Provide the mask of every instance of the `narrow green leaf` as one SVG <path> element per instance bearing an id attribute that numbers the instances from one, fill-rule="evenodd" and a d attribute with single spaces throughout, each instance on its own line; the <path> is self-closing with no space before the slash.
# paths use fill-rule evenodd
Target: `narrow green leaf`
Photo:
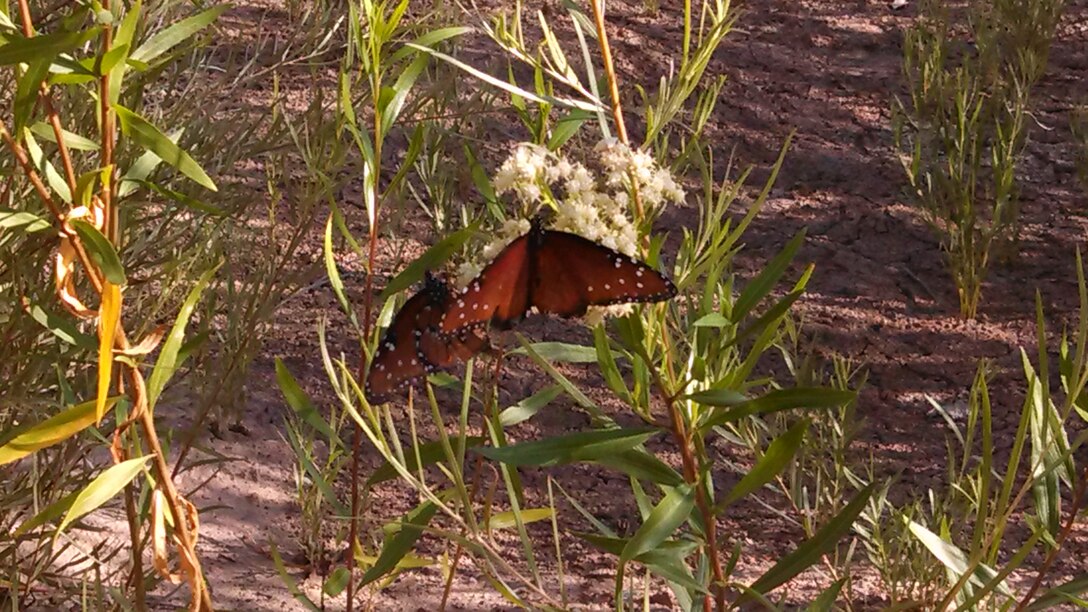
<path id="1" fill-rule="evenodd" d="M 388 284 L 381 294 L 379 299 L 384 300 L 422 280 L 426 271 L 440 269 L 453 253 L 457 252 L 476 232 L 477 226 L 473 224 L 446 237 L 431 247 L 418 258 L 412 262 Z"/>
<path id="2" fill-rule="evenodd" d="M 908 526 L 911 533 L 958 579 L 963 576 L 969 566 L 969 559 L 967 554 L 957 547 L 918 523 L 908 520 Z M 977 587 L 984 587 L 996 574 L 995 570 L 979 562 L 968 580 Z M 1006 587 L 999 585 L 998 589 L 1007 595 L 1012 595 Z"/>
<path id="3" fill-rule="evenodd" d="M 269 548 L 276 568 L 283 582 L 294 599 L 304 606 L 309 612 L 322 612 L 322 609 L 317 606 L 298 586 L 293 577 L 289 574 L 274 542 L 269 539 Z"/>
<path id="4" fill-rule="evenodd" d="M 163 160 L 153 151 L 149 150 L 140 155 L 120 179 L 119 197 L 126 197 L 136 190 L 139 185 L 147 186 L 146 180 Z M 178 129 L 170 132 L 167 136 L 170 141 L 176 144 L 184 132 L 184 129 Z"/>
<path id="5" fill-rule="evenodd" d="M 446 459 L 444 448 L 440 440 L 419 445 L 419 458 L 423 466 L 430 466 Z M 398 472 L 394 466 L 387 461 L 383 462 L 366 481 L 368 487 L 397 478 Z M 416 459 L 416 455 L 413 451 L 405 454 L 405 470 L 411 473 L 417 472 L 420 466 Z M 466 448 L 472 448 L 483 444 L 486 439 L 482 436 L 467 436 L 465 440 Z"/>
<path id="6" fill-rule="evenodd" d="M 730 407 L 716 407 L 708 413 L 708 417 L 701 425 L 703 429 L 737 421 L 751 415 L 772 413 L 787 410 L 803 408 L 812 409 L 838 408 L 852 401 L 857 395 L 852 391 L 824 388 L 792 388 L 772 391 L 759 398 Z"/>
<path id="7" fill-rule="evenodd" d="M 594 329 L 594 345 L 598 366 L 605 381 L 614 394 L 622 401 L 627 404 L 632 404 L 633 400 L 620 372 L 617 363 L 616 353 L 610 348 L 608 335 L 603 325 L 596 325 Z"/>
<path id="8" fill-rule="evenodd" d="M 333 444 L 338 446 L 342 444 L 336 434 L 325 419 L 321 415 L 311 401 L 308 395 L 301 387 L 280 358 L 276 356 L 275 363 L 276 380 L 288 404 L 299 418 L 311 426 Z"/>
<path id="9" fill-rule="evenodd" d="M 74 500 L 64 518 L 58 526 L 56 533 L 58 535 L 75 520 L 97 509 L 110 500 L 140 473 L 151 456 L 147 455 L 122 462 L 112 466 L 100 474 L 86 487 L 79 494 Z"/>
<path id="10" fill-rule="evenodd" d="M 179 355 L 184 344 L 184 338 L 188 322 L 206 287 L 217 272 L 219 264 L 203 274 L 192 288 L 180 308 L 170 331 L 166 337 L 147 382 L 148 403 L 149 409 L 153 409 L 166 384 L 173 376 L 181 364 Z"/>
<path id="11" fill-rule="evenodd" d="M 717 407 L 731 407 L 741 405 L 751 400 L 751 398 L 742 392 L 729 389 L 708 389 L 685 396 L 686 398 L 703 405 Z"/>
<path id="12" fill-rule="evenodd" d="M 425 47 L 433 47 L 439 43 L 450 38 L 464 34 L 473 31 L 471 27 L 456 26 L 441 28 L 427 32 L 412 41 L 416 46 Z M 390 63 L 394 63 L 418 51 L 408 46 L 404 46 L 393 53 L 390 57 Z"/>
<path id="13" fill-rule="evenodd" d="M 785 469 L 801 446 L 809 424 L 808 419 L 802 419 L 793 425 L 784 433 L 771 442 L 763 456 L 759 459 L 755 465 L 733 488 L 721 503 L 723 507 L 735 502 L 757 490 L 772 480 Z"/>
<path id="14" fill-rule="evenodd" d="M 1066 582 L 1051 588 L 1044 592 L 1025 609 L 1029 612 L 1041 612 L 1045 610 L 1051 610 L 1062 604 L 1070 603 L 1082 607 L 1077 600 L 1082 595 L 1088 591 L 1088 574 L 1081 574 Z"/>
<path id="15" fill-rule="evenodd" d="M 353 326 L 358 330 L 360 328 L 354 309 L 348 299 L 344 290 L 344 285 L 336 264 L 335 253 L 333 245 L 333 231 L 334 217 L 339 214 L 334 205 L 328 217 L 325 228 L 323 246 L 323 256 L 328 279 L 339 304 L 348 317 Z"/>
<path id="16" fill-rule="evenodd" d="M 177 22 L 163 30 L 151 36 L 132 53 L 131 59 L 138 62 L 150 63 L 169 50 L 192 36 L 215 21 L 221 14 L 230 8 L 230 4 L 222 4 Z"/>
<path id="17" fill-rule="evenodd" d="M 155 126 L 139 115 L 122 106 L 115 104 L 113 108 L 119 120 L 123 133 L 141 147 L 153 152 L 164 161 L 192 180 L 212 191 L 217 191 L 216 185 L 195 160 L 173 142 Z"/>
<path id="18" fill-rule="evenodd" d="M 16 86 L 14 100 L 14 133 L 20 133 L 29 121 L 37 103 L 40 92 L 40 85 L 47 78 L 52 60 L 52 57 L 43 57 L 29 63 L 27 69 L 18 79 Z"/>
<path id="19" fill-rule="evenodd" d="M 331 597 L 337 597 L 343 592 L 352 576 L 345 566 L 337 566 L 325 581 L 322 588 L 325 594 Z"/>
<path id="20" fill-rule="evenodd" d="M 80 493 L 78 490 L 72 492 L 47 506 L 30 519 L 21 524 L 12 535 L 15 540 L 35 529 L 62 516 L 70 507 Z"/>
<path id="21" fill-rule="evenodd" d="M 310 452 L 304 448 L 299 439 L 297 429 L 289 423 L 287 427 L 287 439 L 297 459 L 314 485 L 328 502 L 335 513 L 341 516 L 350 515 L 350 509 L 341 502 L 332 486 L 314 463 Z"/>
<path id="22" fill-rule="evenodd" d="M 670 537 L 689 517 L 694 506 L 695 495 L 694 490 L 688 484 L 671 488 L 623 548 L 618 562 L 622 565 L 655 548 Z"/>
<path id="23" fill-rule="evenodd" d="M 80 238 L 88 252 L 101 269 L 106 279 L 115 285 L 124 286 L 127 282 L 119 256 L 111 243 L 99 230 L 89 223 L 83 220 L 77 219 L 69 222 Z"/>
<path id="24" fill-rule="evenodd" d="M 618 470 L 630 476 L 665 486 L 674 487 L 681 485 L 684 481 L 678 472 L 645 449 L 634 448 L 616 454 L 602 457 L 596 460 L 595 463 Z"/>
<path id="25" fill-rule="evenodd" d="M 715 312 L 703 316 L 692 324 L 693 327 L 700 327 L 721 328 L 731 324 L 731 321 L 719 313 Z"/>
<path id="26" fill-rule="evenodd" d="M 402 523 L 399 531 L 385 542 L 377 560 L 363 575 L 360 586 L 364 586 L 373 582 L 393 570 L 404 556 L 411 551 L 422 532 L 422 528 L 428 524 L 438 510 L 438 506 L 430 502 L 426 502 L 409 512 Z"/>
<path id="27" fill-rule="evenodd" d="M 69 317 L 60 316 L 44 309 L 40 305 L 27 303 L 24 298 L 23 307 L 33 319 L 64 342 L 89 350 L 97 350 L 98 342 L 94 336 L 81 332 Z"/>
<path id="28" fill-rule="evenodd" d="M 81 32 L 61 32 L 36 36 L 28 38 L 16 35 L 8 35 L 7 40 L 0 48 L 0 65 L 13 65 L 21 63 L 32 63 L 41 58 L 53 58 L 63 52 L 69 51 L 83 44 L 98 35 L 100 29 L 95 27 Z"/>
<path id="29" fill-rule="evenodd" d="M 807 609 L 807 612 L 832 612 L 836 609 L 834 605 L 847 579 L 842 578 L 833 583 L 818 596 Z"/>
<path id="30" fill-rule="evenodd" d="M 555 363 L 594 363 L 598 361 L 596 347 L 559 342 L 538 342 L 530 345 L 532 349 L 541 357 Z M 520 347 L 509 352 L 512 355 L 528 355 L 526 348 Z"/>
<path id="31" fill-rule="evenodd" d="M 62 139 L 65 145 L 70 149 L 88 151 L 97 151 L 100 147 L 99 143 L 75 133 L 67 130 L 62 130 Z M 44 140 L 56 143 L 56 138 L 52 127 L 45 123 L 39 121 L 30 126 L 30 130 L 35 134 Z"/>
<path id="32" fill-rule="evenodd" d="M 529 419 L 563 392 L 562 388 L 557 385 L 549 385 L 536 393 L 503 410 L 500 416 L 500 423 L 504 428 L 513 426 Z"/>
<path id="33" fill-rule="evenodd" d="M 592 461 L 631 449 L 644 442 L 656 433 L 657 429 L 640 428 L 636 429 L 614 429 L 579 432 L 536 441 L 525 442 L 502 447 L 481 448 L 476 451 L 490 459 L 510 465 L 521 466 L 550 466 L 579 461 Z"/>
<path id="34" fill-rule="evenodd" d="M 32 233 L 49 229 L 51 224 L 35 214 L 29 212 L 0 208 L 0 228 L 5 230 L 18 229 L 26 233 Z"/>
<path id="35" fill-rule="evenodd" d="M 779 281 L 804 241 L 806 231 L 802 230 L 790 240 L 787 244 L 763 269 L 754 279 L 747 284 L 735 303 L 732 312 L 732 318 L 733 322 L 739 322 L 761 301 L 765 298 Z"/>
<path id="36" fill-rule="evenodd" d="M 547 148 L 552 151 L 556 151 L 566 143 L 578 130 L 586 121 L 593 119 L 597 115 L 583 110 L 573 109 L 566 115 L 558 120 L 555 126 L 552 128 L 550 137 L 547 144 Z"/>
<path id="37" fill-rule="evenodd" d="M 834 550 L 840 539 L 850 531 L 854 522 L 865 508 L 875 488 L 873 483 L 863 489 L 832 519 L 811 537 L 803 542 L 794 551 L 783 557 L 757 580 L 750 588 L 757 593 L 766 594 L 785 583 L 819 561 L 820 557 Z M 736 602 L 736 606 L 752 597 L 745 594 Z"/>
<path id="38" fill-rule="evenodd" d="M 37 450 L 59 443 L 78 433 L 94 423 L 96 415 L 96 400 L 91 400 L 74 406 L 38 424 L 15 436 L 0 448 L 0 465 L 6 464 L 26 456 Z M 107 411 L 118 401 L 118 397 L 107 398 Z"/>
<path id="39" fill-rule="evenodd" d="M 423 72 L 429 61 L 429 57 L 425 54 L 418 54 L 411 63 L 401 69 L 397 79 L 392 88 L 394 93 L 388 101 L 381 107 L 383 111 L 381 117 L 383 134 L 387 134 L 396 120 L 398 119 L 406 101 L 417 79 Z"/>
<path id="40" fill-rule="evenodd" d="M 409 47 L 428 53 L 493 86 L 514 95 L 523 97 L 534 102 L 584 110 L 594 112 L 602 109 L 599 105 L 572 98 L 561 98 L 545 95 L 538 95 L 481 71 L 449 55 L 410 43 L 407 43 Z"/>

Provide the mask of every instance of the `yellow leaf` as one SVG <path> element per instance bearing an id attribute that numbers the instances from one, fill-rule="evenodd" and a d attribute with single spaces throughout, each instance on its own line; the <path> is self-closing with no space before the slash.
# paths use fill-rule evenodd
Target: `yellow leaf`
<path id="1" fill-rule="evenodd" d="M 530 508 L 521 510 L 521 517 L 523 522 L 527 524 L 538 521 L 550 519 L 552 516 L 552 508 Z M 516 519 L 513 512 L 508 511 L 495 514 L 491 517 L 489 524 L 490 529 L 505 529 L 510 528 L 516 525 Z"/>
<path id="2" fill-rule="evenodd" d="M 96 423 L 100 423 L 105 412 L 111 379 L 113 356 L 112 348 L 120 316 L 122 299 L 120 287 L 104 280 L 103 284 L 101 304 L 99 314 L 99 349 L 98 378 L 96 408 Z"/>
<path id="3" fill-rule="evenodd" d="M 81 431 L 93 423 L 96 415 L 95 408 L 97 402 L 89 401 L 74 406 L 24 431 L 0 447 L 0 465 L 17 460 L 38 450 L 61 442 Z M 119 398 L 114 396 L 106 401 L 106 408 L 112 407 Z"/>

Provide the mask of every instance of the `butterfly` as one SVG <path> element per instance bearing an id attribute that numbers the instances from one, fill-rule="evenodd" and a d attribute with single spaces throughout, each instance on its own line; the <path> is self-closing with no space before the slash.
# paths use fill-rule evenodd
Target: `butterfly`
<path id="1" fill-rule="evenodd" d="M 476 330 L 464 329 L 450 335 L 439 335 L 438 324 L 452 297 L 446 282 L 427 271 L 423 288 L 409 299 L 396 314 L 381 340 L 369 367 L 366 384 L 366 395 L 374 403 L 385 401 L 394 392 L 432 372 L 448 367 L 457 360 L 464 361 L 489 347 L 487 338 Z"/>
<path id="2" fill-rule="evenodd" d="M 663 301 L 676 295 L 677 289 L 670 280 L 645 263 L 573 233 L 544 229 L 542 220 L 538 217 L 533 219 L 530 231 L 512 242 L 458 295 L 453 298 L 441 318 L 439 329 L 442 334 L 453 334 L 465 329 L 486 327 L 489 323 L 506 330 L 533 308 L 542 313 L 571 317 L 584 315 L 589 307 L 626 303 Z"/>

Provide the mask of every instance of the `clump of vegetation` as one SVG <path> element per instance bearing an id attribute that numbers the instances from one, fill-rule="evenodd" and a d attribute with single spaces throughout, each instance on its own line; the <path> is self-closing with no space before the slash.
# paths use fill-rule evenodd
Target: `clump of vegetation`
<path id="1" fill-rule="evenodd" d="M 910 96 L 908 101 L 895 101 L 895 136 L 911 186 L 911 195 L 938 236 L 958 292 L 961 316 L 975 318 L 986 274 L 997 255 L 1014 251 L 1019 228 L 1019 201 L 1017 166 L 1027 137 L 1032 88 L 1045 71 L 1050 45 L 1065 2 L 1061 0 L 1000 0 L 995 2 L 971 1 L 962 13 L 938 0 L 926 0 L 919 4 L 919 17 L 905 35 L 903 67 Z"/>

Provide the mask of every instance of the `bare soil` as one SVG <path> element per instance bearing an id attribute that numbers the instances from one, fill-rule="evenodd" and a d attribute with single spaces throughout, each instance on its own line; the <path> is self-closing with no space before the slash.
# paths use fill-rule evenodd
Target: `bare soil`
<path id="1" fill-rule="evenodd" d="M 862 0 L 772 0 L 747 4 L 736 28 L 713 59 L 709 73 L 729 76 L 708 131 L 723 161 L 734 147 L 737 161 L 758 167 L 751 184 L 760 184 L 791 129 L 798 132 L 770 200 L 747 236 L 742 275 L 751 276 L 799 230 L 809 235 L 797 261 L 816 263 L 816 272 L 798 309 L 820 352 L 845 354 L 867 365 L 869 378 L 858 407 L 864 423 L 858 452 L 873 455 L 883 475 L 899 474 L 909 495 L 940 484 L 944 472 L 946 425 L 930 416 L 926 395 L 948 405 L 965 399 L 980 358 L 992 360 L 997 374 L 991 387 L 1000 444 L 1011 444 L 1024 389 L 1019 349 L 1035 352 L 1034 295 L 1039 290 L 1048 317 L 1051 345 L 1077 310 L 1074 252 L 1086 237 L 1088 197 L 1074 170 L 1075 148 L 1068 128 L 1071 108 L 1081 101 L 1088 72 L 1088 2 L 1070 0 L 1053 49 L 1049 71 L 1037 88 L 1030 143 L 1021 170 L 1024 229 L 1019 256 L 991 271 L 977 321 L 959 319 L 956 296 L 935 239 L 904 195 L 904 175 L 893 150 L 890 114 L 893 96 L 903 94 L 900 66 L 902 32 L 913 20 L 914 6 L 893 12 L 885 2 Z M 318 401 L 331 402 L 317 347 L 316 321 L 330 318 L 332 350 L 357 361 L 359 355 L 327 287 L 304 292 L 281 313 L 252 372 L 241 422 L 249 433 L 228 432 L 204 442 L 233 461 L 190 471 L 185 480 L 192 486 L 217 472 L 193 500 L 202 507 L 201 555 L 219 606 L 243 610 L 280 610 L 297 608 L 273 567 L 268 544 L 274 542 L 286 559 L 298 559 L 299 511 L 293 500 L 292 453 L 281 435 L 286 407 L 275 383 L 272 359 L 281 356 L 299 381 Z M 652 11 L 639 2 L 610 3 L 609 25 L 629 110 L 639 106 L 632 85 L 655 86 L 680 38 L 680 2 L 668 0 Z M 798 542 L 800 534 L 754 504 L 721 521 L 727 544 L 744 543 L 737 575 L 755 577 Z M 638 524 L 626 479 L 601 470 L 581 467 L 548 471 L 597 514 L 614 525 Z M 612 561 L 571 539 L 566 550 L 566 581 L 572 600 L 588 610 L 609 609 Z M 436 568 L 408 572 L 370 602 L 376 609 L 435 610 L 443 581 Z M 453 586 L 453 610 L 506 609 L 507 605 L 466 563 Z M 289 27 L 278 8 L 243 0 L 223 20 L 242 34 L 258 27 Z M 513 437 L 527 439 L 585 427 L 584 417 L 558 409 L 514 430 Z M 380 487 L 369 500 L 369 514 L 391 520 L 415 503 L 402 490 Z M 1086 570 L 1087 535 L 1080 528 L 1060 560 L 1054 580 Z M 825 576 L 811 571 L 786 587 L 789 601 L 803 603 L 828 582 Z M 852 595 L 862 609 L 882 600 L 879 581 L 860 579 Z M 543 383 L 528 364 L 510 380 L 512 396 Z M 298 562 L 289 569 L 311 597 L 318 597 L 320 579 Z M 544 471 L 527 471 L 526 485 L 539 502 L 546 493 Z M 671 211 L 664 229 L 693 224 L 696 212 L 691 208 Z M 660 584 L 654 597 L 655 609 L 670 609 L 672 598 Z M 363 234 L 357 198 L 353 204 L 353 226 Z M 576 512 L 565 507 L 563 521 L 580 526 Z M 517 542 L 507 541 L 512 558 L 517 556 Z M 585 378 L 586 372 L 571 367 L 572 377 Z M 353 297 L 361 304 L 361 288 L 353 288 Z M 344 268 L 359 270 L 358 262 L 347 261 Z"/>

